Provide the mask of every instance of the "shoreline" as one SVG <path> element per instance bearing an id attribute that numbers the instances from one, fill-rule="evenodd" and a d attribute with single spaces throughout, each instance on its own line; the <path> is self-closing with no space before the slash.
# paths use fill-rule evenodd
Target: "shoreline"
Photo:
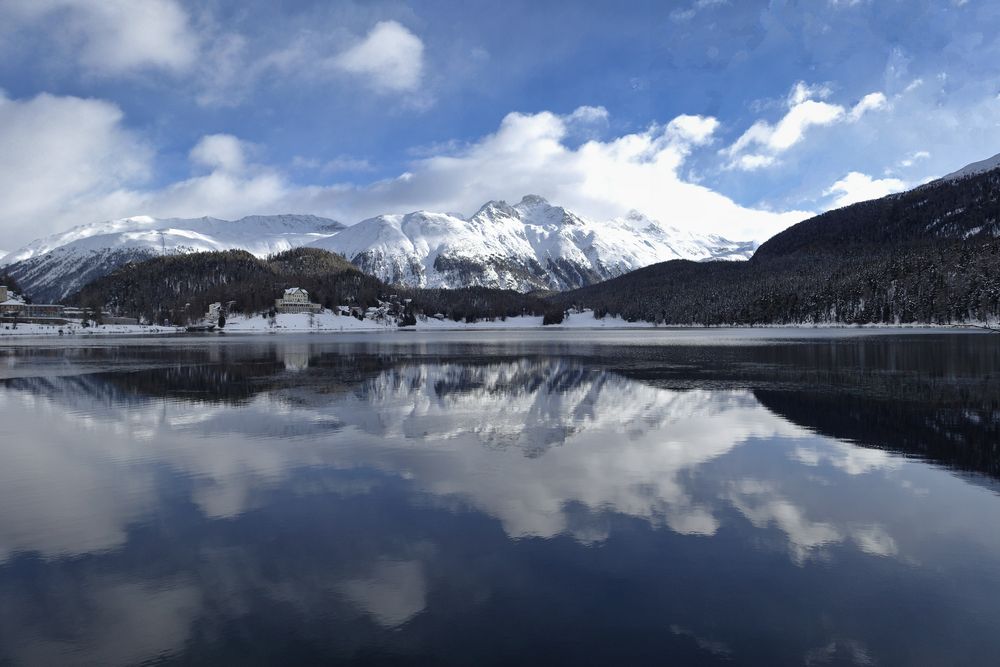
<path id="1" fill-rule="evenodd" d="M 850 324 L 838 322 L 746 325 L 718 325 L 680 324 L 662 325 L 646 322 L 630 322 L 610 317 L 597 320 L 587 313 L 573 313 L 561 324 L 542 325 L 540 316 L 511 317 L 505 321 L 483 321 L 472 323 L 445 321 L 428 318 L 412 326 L 401 327 L 392 322 L 360 321 L 353 317 L 328 315 L 310 324 L 306 315 L 279 315 L 273 327 L 266 318 L 234 316 L 224 328 L 209 332 L 190 333 L 182 327 L 155 325 L 98 325 L 85 328 L 78 325 L 19 324 L 16 330 L 6 327 L 0 328 L 0 339 L 49 338 L 64 338 L 70 340 L 86 340 L 113 336 L 144 337 L 168 336 L 186 337 L 285 335 L 296 334 L 333 334 L 415 332 L 419 333 L 454 332 L 573 331 L 659 331 L 818 330 L 822 329 L 883 331 L 890 330 L 1000 333 L 993 323 L 976 322 L 951 324 L 919 323 L 888 324 L 884 323 Z"/>

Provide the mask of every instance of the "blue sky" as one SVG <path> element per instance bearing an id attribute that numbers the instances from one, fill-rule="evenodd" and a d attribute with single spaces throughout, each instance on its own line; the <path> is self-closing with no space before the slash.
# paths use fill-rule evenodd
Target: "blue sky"
<path id="1" fill-rule="evenodd" d="M 612 217 L 634 208 L 670 224 L 742 238 L 764 238 L 812 212 L 909 187 L 1000 151 L 1000 3 L 981 0 L 879 0 L 618 2 L 250 2 L 159 0 L 0 0 L 0 248 L 10 249 L 37 236 L 96 220 L 133 215 L 233 217 L 249 213 L 312 212 L 352 223 L 369 215 L 425 208 L 471 214 L 485 200 L 536 193 L 593 217 Z"/>

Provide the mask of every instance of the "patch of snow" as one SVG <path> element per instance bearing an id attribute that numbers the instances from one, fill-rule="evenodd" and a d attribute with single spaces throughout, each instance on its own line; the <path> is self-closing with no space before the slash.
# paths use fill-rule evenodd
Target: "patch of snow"
<path id="1" fill-rule="evenodd" d="M 415 326 L 399 327 L 396 319 L 392 317 L 368 317 L 361 320 L 349 315 L 337 315 L 327 309 L 316 314 L 277 314 L 272 322 L 270 318 L 260 315 L 247 315 L 235 314 L 229 317 L 223 330 L 226 333 L 275 333 L 338 332 L 413 330 L 430 331 L 520 329 L 539 328 L 543 326 L 541 316 L 520 316 L 490 321 L 482 320 L 474 323 L 456 322 L 449 319 L 419 316 Z M 592 311 L 587 310 L 568 315 L 562 324 L 545 326 L 549 329 L 598 329 L 651 328 L 656 325 L 646 322 L 627 322 L 617 317 L 594 318 Z"/>
<path id="2" fill-rule="evenodd" d="M 1000 168 L 1000 153 L 984 160 L 972 163 L 956 171 L 942 177 L 940 180 L 947 181 L 952 181 L 971 176 L 987 172 L 995 169 Z"/>
<path id="3" fill-rule="evenodd" d="M 42 336 L 62 336 L 76 338 L 85 337 L 115 335 L 154 335 L 173 334 L 183 330 L 170 326 L 127 325 L 97 325 L 84 328 L 80 323 L 72 323 L 59 325 L 53 324 L 19 323 L 15 326 L 11 324 L 0 324 L 0 337 L 8 337 L 21 336 L 25 337 Z"/>

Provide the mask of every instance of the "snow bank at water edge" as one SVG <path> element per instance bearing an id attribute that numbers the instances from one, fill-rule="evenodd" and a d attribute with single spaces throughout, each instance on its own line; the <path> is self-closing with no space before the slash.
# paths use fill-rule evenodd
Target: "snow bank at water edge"
<path id="1" fill-rule="evenodd" d="M 394 318 L 378 320 L 370 319 L 359 320 L 348 315 L 336 315 L 329 311 L 324 311 L 314 315 L 304 314 L 278 314 L 273 321 L 260 315 L 250 316 L 234 315 L 228 319 L 224 329 L 225 333 L 255 333 L 364 331 L 421 330 L 463 330 L 528 329 L 542 327 L 542 316 L 526 316 L 512 317 L 505 320 L 481 321 L 470 323 L 419 317 L 415 326 L 399 327 Z M 619 328 L 652 328 L 654 324 L 642 322 L 629 323 L 619 318 L 607 317 L 601 320 L 596 319 L 590 311 L 568 315 L 562 324 L 548 326 L 552 328 L 594 329 Z"/>
<path id="2" fill-rule="evenodd" d="M 118 335 L 171 334 L 183 330 L 172 326 L 122 325 L 98 325 L 85 328 L 79 324 L 73 323 L 60 325 L 48 324 L 18 323 L 15 328 L 12 324 L 0 324 L 0 337 L 27 336 L 52 336 L 85 337 L 105 335 Z"/>

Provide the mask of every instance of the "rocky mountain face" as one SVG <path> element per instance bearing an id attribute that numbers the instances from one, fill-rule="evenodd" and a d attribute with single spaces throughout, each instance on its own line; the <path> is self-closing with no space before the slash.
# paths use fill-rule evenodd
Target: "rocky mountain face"
<path id="1" fill-rule="evenodd" d="M 401 215 L 383 215 L 360 222 L 332 236 L 315 241 L 312 245 L 344 255 L 363 271 L 391 283 L 423 287 L 449 288 L 480 286 L 528 291 L 539 289 L 562 290 L 592 284 L 650 264 L 671 259 L 711 260 L 716 259 L 747 259 L 756 247 L 752 243 L 731 241 L 718 236 L 694 234 L 661 224 L 638 213 L 606 221 L 592 221 L 531 194 L 513 206 L 501 201 L 490 201 L 468 219 L 456 215 L 422 211 Z"/>

